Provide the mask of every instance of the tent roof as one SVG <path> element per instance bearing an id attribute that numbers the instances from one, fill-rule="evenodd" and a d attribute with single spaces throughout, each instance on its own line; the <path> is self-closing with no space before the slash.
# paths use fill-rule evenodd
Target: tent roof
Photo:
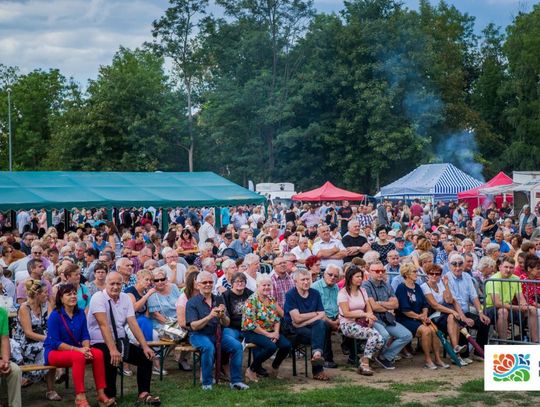
<path id="1" fill-rule="evenodd" d="M 403 177 L 388 185 L 381 188 L 380 193 L 382 197 L 428 196 L 432 196 L 439 199 L 456 199 L 457 193 L 481 185 L 480 181 L 460 170 L 453 165 L 448 163 L 443 164 L 428 164 L 422 165 Z"/>
<path id="2" fill-rule="evenodd" d="M 357 201 L 361 201 L 365 199 L 365 195 L 352 192 L 336 187 L 328 181 L 320 187 L 315 189 L 292 196 L 292 200 L 299 201 L 335 201 L 344 200 Z"/>
<path id="3" fill-rule="evenodd" d="M 120 207 L 141 206 L 145 207 L 204 206 L 220 206 L 263 202 L 265 198 L 211 172 L 182 173 L 178 172 L 0 172 L 0 210 L 31 208 L 59 209 L 86 206 L 93 207 Z"/>
<path id="4" fill-rule="evenodd" d="M 458 199 L 477 198 L 481 194 L 480 189 L 483 188 L 488 188 L 512 184 L 513 179 L 501 171 L 494 177 L 483 185 L 473 188 L 469 190 L 458 193 Z"/>

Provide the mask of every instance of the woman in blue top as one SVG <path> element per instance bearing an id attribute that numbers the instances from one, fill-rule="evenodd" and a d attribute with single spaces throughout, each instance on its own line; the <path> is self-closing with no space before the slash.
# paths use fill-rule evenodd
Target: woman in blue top
<path id="1" fill-rule="evenodd" d="M 404 280 L 396 289 L 396 296 L 399 303 L 399 307 L 396 314 L 396 320 L 410 330 L 412 334 L 420 338 L 425 358 L 425 368 L 435 370 L 439 367 L 448 368 L 449 366 L 442 361 L 440 357 L 441 347 L 437 336 L 431 326 L 431 321 L 428 316 L 429 305 L 426 300 L 421 288 L 416 282 L 417 276 L 417 267 L 412 263 L 406 263 L 401 266 L 400 273 Z M 431 355 L 432 350 L 434 354 L 435 363 L 434 364 Z"/>
<path id="2" fill-rule="evenodd" d="M 98 349 L 90 347 L 90 338 L 87 327 L 86 314 L 77 307 L 77 288 L 70 283 L 59 286 L 56 296 L 56 307 L 52 312 L 48 320 L 48 329 L 44 345 L 45 349 L 45 364 L 65 368 L 71 366 L 76 396 L 75 403 L 76 407 L 90 407 L 86 398 L 84 377 L 86 363 L 92 363 L 94 379 L 98 395 L 97 401 L 101 407 L 116 405 L 115 400 L 107 398 L 104 392 L 106 385 L 103 353 Z"/>

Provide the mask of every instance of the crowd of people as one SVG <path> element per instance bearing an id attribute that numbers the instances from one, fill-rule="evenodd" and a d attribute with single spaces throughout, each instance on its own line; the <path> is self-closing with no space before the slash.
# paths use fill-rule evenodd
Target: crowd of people
<path id="1" fill-rule="evenodd" d="M 361 375 L 373 376 L 375 365 L 392 371 L 399 359 L 412 358 L 414 337 L 423 354 L 423 368 L 433 370 L 450 368 L 442 353 L 437 329 L 446 335 L 461 367 L 482 359 L 482 355 L 472 352 L 460 331 L 463 326 L 472 331 L 480 348 L 492 337 L 499 341 L 539 342 L 540 272 L 539 210 L 525 205 L 516 215 L 507 203 L 469 211 L 466 203 L 425 204 L 417 199 L 410 203 L 384 201 L 378 204 L 351 205 L 347 202 L 280 206 L 225 207 L 215 214 L 212 208 L 177 208 L 167 212 L 132 208 L 119 210 L 111 220 L 105 208 L 72 210 L 66 225 L 63 212 L 54 212 L 50 226 L 45 211 L 19 211 L 14 225 L 6 215 L 0 213 L 0 293 L 6 308 L 0 307 L 1 375 L 6 376 L 10 406 L 21 406 L 21 388 L 45 380 L 47 400 L 63 400 L 53 386 L 65 378 L 64 368 L 71 368 L 78 407 L 88 406 L 84 376 L 86 364 L 91 364 L 99 405 L 110 406 L 116 403 L 116 377 L 120 366 L 126 376 L 136 373 L 139 404 L 160 405 L 160 397 L 151 393 L 152 374 L 162 373 L 150 343 L 163 337 L 169 325 L 188 330 L 188 342 L 201 352 L 202 389 L 211 390 L 216 379 L 227 379 L 232 389 L 245 390 L 265 376 L 280 377 L 280 365 L 301 343 L 308 346 L 314 380 L 330 381 L 328 370 L 338 367 L 334 357 L 335 342 Z M 19 373 L 21 365 L 50 365 L 59 368 L 54 371 Z M 251 362 L 244 371 L 244 343 L 256 344 Z M 178 369 L 191 370 L 185 354 L 178 354 Z M 169 216 L 168 231 L 161 231 L 161 216 Z M 13 318 L 8 325 L 8 310 Z"/>

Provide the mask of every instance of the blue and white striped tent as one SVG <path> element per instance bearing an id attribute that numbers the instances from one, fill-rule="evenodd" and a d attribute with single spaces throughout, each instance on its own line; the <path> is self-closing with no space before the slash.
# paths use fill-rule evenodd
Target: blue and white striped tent
<path id="1" fill-rule="evenodd" d="M 482 185 L 483 183 L 462 171 L 451 164 L 447 163 L 441 164 L 428 164 L 422 165 L 403 177 L 386 186 L 382 187 L 378 195 L 382 197 L 394 198 L 431 197 L 436 200 L 446 200 L 457 199 L 457 193 L 463 191 Z"/>

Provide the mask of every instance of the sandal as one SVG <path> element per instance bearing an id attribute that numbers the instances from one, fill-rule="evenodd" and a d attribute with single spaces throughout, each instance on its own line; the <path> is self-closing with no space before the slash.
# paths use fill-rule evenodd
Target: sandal
<path id="1" fill-rule="evenodd" d="M 75 406 L 78 407 L 90 407 L 90 404 L 89 404 L 87 399 L 75 399 Z"/>
<path id="2" fill-rule="evenodd" d="M 157 396 L 153 396 L 149 393 L 146 393 L 146 395 L 137 398 L 136 405 L 155 405 L 160 406 L 161 402 L 160 398 Z"/>
<path id="3" fill-rule="evenodd" d="M 373 376 L 373 370 L 369 367 L 371 366 L 364 364 L 362 364 L 358 367 L 357 372 L 359 374 L 365 376 Z"/>
<path id="4" fill-rule="evenodd" d="M 330 379 L 330 377 L 323 371 L 313 376 L 314 381 L 315 380 L 322 381 L 329 381 Z"/>
<path id="5" fill-rule="evenodd" d="M 45 396 L 47 400 L 52 401 L 62 401 L 62 398 L 56 391 L 52 390 L 53 391 L 48 391 Z"/>
<path id="6" fill-rule="evenodd" d="M 21 384 L 21 388 L 26 388 L 30 387 L 33 383 L 34 382 L 28 379 L 24 378 L 23 379 Z"/>

